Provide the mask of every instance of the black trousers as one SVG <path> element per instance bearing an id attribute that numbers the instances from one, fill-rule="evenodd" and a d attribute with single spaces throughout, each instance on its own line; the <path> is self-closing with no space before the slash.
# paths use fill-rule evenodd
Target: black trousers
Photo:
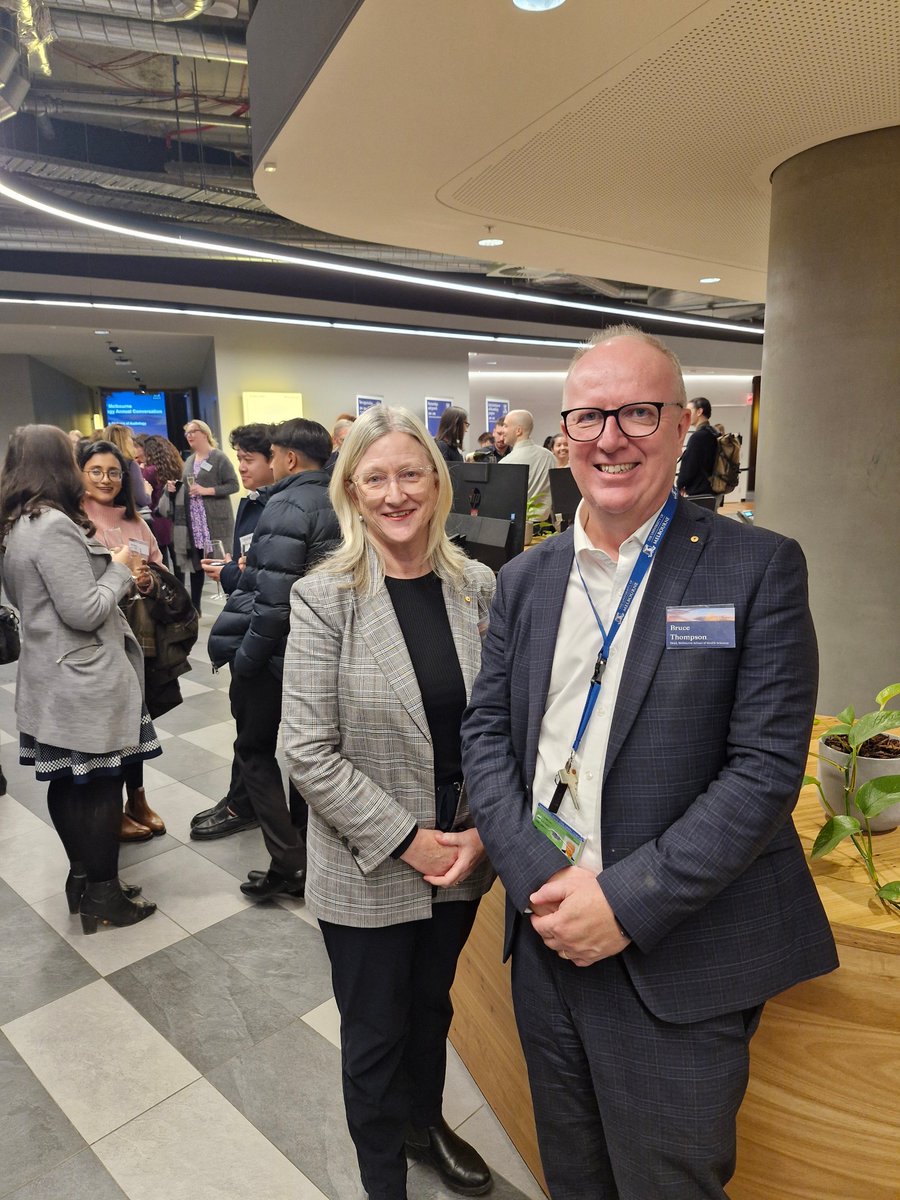
<path id="1" fill-rule="evenodd" d="M 237 758 L 233 755 L 231 771 L 231 777 L 226 798 L 229 808 L 238 815 L 246 819 L 251 819 L 255 813 L 242 778 Z"/>
<path id="2" fill-rule="evenodd" d="M 446 901 L 432 905 L 432 918 L 379 928 L 357 928 L 319 921 L 331 963 L 334 992 L 341 1018 L 342 1074 L 347 1124 L 356 1149 L 362 1181 L 371 1200 L 405 1200 L 407 1165 L 403 1148 L 408 1126 L 421 1129 L 437 1123 L 441 1115 L 446 1066 L 446 1041 L 453 1014 L 450 993 L 458 958 L 472 928 L 479 901 Z"/>
<path id="3" fill-rule="evenodd" d="M 514 1005 L 532 1092 L 542 1164 L 552 1200 L 727 1200 L 725 1186 L 735 1169 L 736 1115 L 745 1092 L 749 1071 L 749 1045 L 763 1006 L 678 1026 L 659 1020 L 642 1004 L 620 955 L 581 969 L 550 951 L 523 918 L 514 943 L 512 981 Z"/>
<path id="4" fill-rule="evenodd" d="M 234 745 L 234 759 L 252 808 L 259 822 L 274 871 L 290 876 L 306 866 L 306 849 L 304 835 L 307 813 L 305 804 L 295 791 L 290 812 L 286 802 L 280 767 L 276 758 L 277 735 L 281 717 L 282 683 L 267 670 L 249 678 L 232 677 L 229 693 L 232 713 L 236 723 L 237 735 Z"/>

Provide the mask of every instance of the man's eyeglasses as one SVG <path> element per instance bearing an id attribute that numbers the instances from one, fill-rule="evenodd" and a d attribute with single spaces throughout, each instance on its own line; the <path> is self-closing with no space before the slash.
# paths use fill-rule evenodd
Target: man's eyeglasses
<path id="1" fill-rule="evenodd" d="M 602 434 L 608 418 L 612 417 L 623 434 L 630 438 L 646 437 L 654 433 L 659 427 L 662 409 L 666 407 L 684 407 L 676 402 L 641 402 L 610 410 L 594 408 L 577 408 L 565 411 L 561 414 L 566 432 L 570 439 L 584 442 L 597 440 Z"/>
<path id="2" fill-rule="evenodd" d="M 410 467 L 391 475 L 384 472 L 371 471 L 358 476 L 352 476 L 351 480 L 365 495 L 374 497 L 383 495 L 387 492 L 392 481 L 396 481 L 399 488 L 404 492 L 413 493 L 423 489 L 436 468 L 428 467 Z"/>
<path id="3" fill-rule="evenodd" d="M 120 482 L 122 479 L 122 471 L 116 467 L 105 471 L 99 467 L 90 467 L 86 469 L 86 474 L 93 480 L 98 482 L 106 478 L 111 482 Z"/>

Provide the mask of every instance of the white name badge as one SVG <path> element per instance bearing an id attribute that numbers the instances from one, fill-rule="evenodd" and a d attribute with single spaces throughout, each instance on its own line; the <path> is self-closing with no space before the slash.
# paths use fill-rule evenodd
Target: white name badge
<path id="1" fill-rule="evenodd" d="M 717 605 L 671 606 L 666 608 L 666 649 L 691 648 L 735 648 L 735 609 L 733 604 Z"/>
<path id="2" fill-rule="evenodd" d="M 208 471 L 212 469 L 212 463 L 207 460 L 200 464 L 199 470 L 202 472 Z"/>
<path id="3" fill-rule="evenodd" d="M 239 541 L 242 555 L 247 555 L 253 539 L 253 533 L 245 535 L 241 535 Z"/>
<path id="4" fill-rule="evenodd" d="M 128 543 L 129 551 L 142 557 L 148 557 L 150 549 L 149 544 L 139 539 L 129 538 Z"/>

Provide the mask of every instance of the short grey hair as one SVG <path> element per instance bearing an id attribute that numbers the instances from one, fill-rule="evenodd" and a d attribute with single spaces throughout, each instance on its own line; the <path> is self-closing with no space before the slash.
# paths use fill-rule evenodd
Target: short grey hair
<path id="1" fill-rule="evenodd" d="M 530 437 L 534 427 L 534 420 L 533 415 L 530 411 L 522 409 L 516 409 L 506 414 L 505 421 L 522 428 L 526 437 Z"/>
<path id="2" fill-rule="evenodd" d="M 672 368 L 675 385 L 675 401 L 683 408 L 687 405 L 687 400 L 681 364 L 675 352 L 659 338 L 627 323 L 621 323 L 595 332 L 592 337 L 575 351 L 569 366 L 564 384 L 563 393 L 565 394 L 573 369 L 582 358 L 595 348 L 620 339 L 627 338 L 641 342 L 660 352 L 669 362 Z"/>

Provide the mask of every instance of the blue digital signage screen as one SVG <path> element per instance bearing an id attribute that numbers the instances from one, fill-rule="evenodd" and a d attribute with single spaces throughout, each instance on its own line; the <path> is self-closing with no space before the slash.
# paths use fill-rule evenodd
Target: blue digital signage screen
<path id="1" fill-rule="evenodd" d="M 105 424 L 120 424 L 130 427 L 135 434 L 169 437 L 166 417 L 165 392 L 147 394 L 130 391 L 109 392 L 104 398 Z"/>

